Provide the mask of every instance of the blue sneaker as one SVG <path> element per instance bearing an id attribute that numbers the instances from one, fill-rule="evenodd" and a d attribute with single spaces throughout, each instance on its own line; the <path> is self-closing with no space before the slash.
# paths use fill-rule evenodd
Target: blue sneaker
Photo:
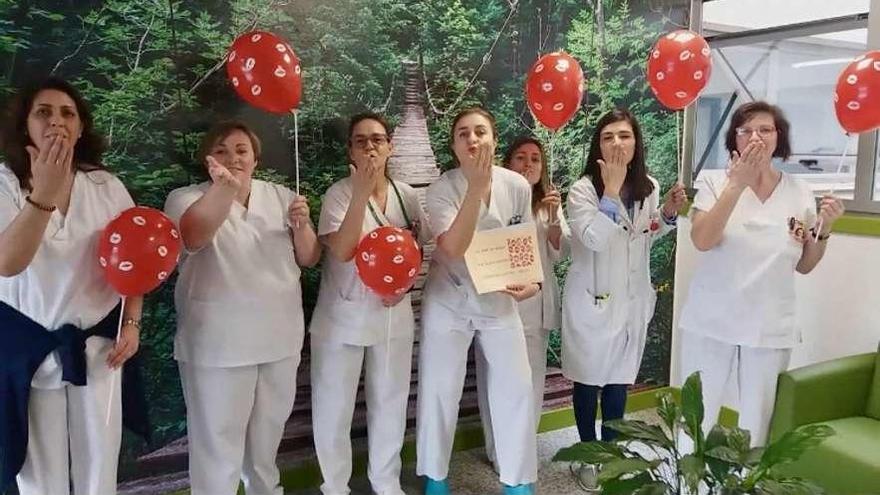
<path id="1" fill-rule="evenodd" d="M 449 488 L 447 479 L 440 480 L 436 480 L 429 477 L 426 477 L 425 489 L 424 494 L 427 495 L 451 495 Z"/>
<path id="2" fill-rule="evenodd" d="M 533 484 L 521 484 L 516 486 L 504 485 L 502 495 L 533 495 L 534 493 Z"/>

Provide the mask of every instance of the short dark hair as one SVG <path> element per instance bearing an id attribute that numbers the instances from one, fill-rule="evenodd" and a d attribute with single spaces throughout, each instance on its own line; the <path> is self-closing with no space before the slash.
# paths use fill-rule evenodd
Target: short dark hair
<path id="1" fill-rule="evenodd" d="M 634 115 L 624 108 L 615 108 L 602 116 L 595 126 L 592 136 L 586 164 L 582 176 L 589 176 L 599 197 L 604 196 L 604 184 L 598 160 L 602 158 L 600 143 L 602 130 L 607 126 L 615 122 L 624 121 L 628 122 L 632 128 L 635 141 L 633 157 L 629 165 L 624 183 L 628 189 L 629 195 L 627 199 L 634 202 L 643 201 L 653 192 L 654 186 L 648 176 L 643 136 L 639 125 Z"/>
<path id="2" fill-rule="evenodd" d="M 493 139 L 497 140 L 498 138 L 497 125 L 495 117 L 488 111 L 480 107 L 475 106 L 463 109 L 453 119 L 450 129 L 450 147 L 454 143 L 455 133 L 455 128 L 458 122 L 465 117 L 472 114 L 476 114 L 485 118 L 489 121 L 493 135 Z M 452 155 L 453 165 L 458 166 L 459 164 L 457 156 L 456 157 L 454 152 Z"/>
<path id="3" fill-rule="evenodd" d="M 65 80 L 57 77 L 49 77 L 24 86 L 10 102 L 7 108 L 0 136 L 0 148 L 5 156 L 6 163 L 18 179 L 21 187 L 30 189 L 31 169 L 30 158 L 25 147 L 35 145 L 27 133 L 27 120 L 37 95 L 44 90 L 55 90 L 65 93 L 73 100 L 82 126 L 82 134 L 75 144 L 73 162 L 74 169 L 86 172 L 105 169 L 101 159 L 107 147 L 106 140 L 95 130 L 93 117 L 90 107 L 75 87 Z"/>
<path id="4" fill-rule="evenodd" d="M 740 127 L 760 112 L 769 114 L 773 117 L 775 126 L 777 131 L 777 144 L 772 156 L 781 158 L 786 161 L 791 155 L 790 124 L 780 107 L 768 103 L 763 101 L 754 101 L 742 105 L 737 108 L 732 115 L 730 125 L 726 131 L 725 144 L 729 155 L 737 149 L 736 142 L 736 129 Z"/>
<path id="5" fill-rule="evenodd" d="M 226 138 L 235 131 L 240 131 L 246 134 L 251 142 L 256 161 L 260 159 L 262 149 L 260 139 L 252 129 L 247 124 L 242 121 L 236 120 L 225 120 L 216 124 L 209 129 L 202 139 L 197 155 L 198 162 L 202 164 L 218 142 Z"/>
<path id="6" fill-rule="evenodd" d="M 393 129 L 384 116 L 373 112 L 364 112 L 352 116 L 349 122 L 347 136 L 348 146 L 351 146 L 351 138 L 355 127 L 361 122 L 367 120 L 372 120 L 378 122 L 384 129 L 390 140 L 393 134 Z"/>
<path id="7" fill-rule="evenodd" d="M 546 194 L 550 186 L 549 174 L 547 156 L 543 144 L 536 138 L 529 136 L 520 136 L 514 140 L 512 144 L 507 149 L 504 155 L 502 165 L 509 170 L 512 159 L 519 148 L 526 144 L 534 144 L 539 150 L 541 157 L 542 167 L 540 179 L 532 188 L 532 207 L 533 211 L 537 210 Z"/>

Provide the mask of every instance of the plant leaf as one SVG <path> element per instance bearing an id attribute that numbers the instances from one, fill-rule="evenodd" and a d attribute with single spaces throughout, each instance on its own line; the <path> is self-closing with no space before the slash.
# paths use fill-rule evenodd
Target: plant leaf
<path id="1" fill-rule="evenodd" d="M 604 495 L 630 495 L 647 484 L 652 482 L 651 476 L 647 473 L 638 474 L 640 475 L 625 479 L 611 479 L 601 484 L 601 493 Z"/>
<path id="2" fill-rule="evenodd" d="M 742 462 L 744 463 L 750 448 L 751 437 L 749 431 L 736 427 L 730 429 L 730 433 L 728 437 L 728 446 L 730 447 L 738 453 Z"/>
<path id="3" fill-rule="evenodd" d="M 739 454 L 731 448 L 727 446 L 717 446 L 706 452 L 705 455 L 712 458 L 721 460 L 734 465 L 740 465 L 740 461 Z"/>
<path id="4" fill-rule="evenodd" d="M 818 445 L 828 437 L 834 435 L 834 431 L 830 426 L 819 424 L 809 424 L 785 433 L 782 438 L 765 448 L 757 468 L 766 472 L 772 467 L 799 459 L 804 452 Z"/>
<path id="5" fill-rule="evenodd" d="M 684 455 L 679 462 L 679 468 L 684 477 L 686 485 L 691 493 L 697 493 L 697 490 L 705 472 L 705 464 L 703 459 L 692 454 Z"/>
<path id="6" fill-rule="evenodd" d="M 660 482 L 652 482 L 654 483 L 647 484 L 643 486 L 639 489 L 634 492 L 633 491 L 633 495 L 666 495 L 670 493 L 673 493 L 670 487 Z"/>
<path id="7" fill-rule="evenodd" d="M 704 418 L 704 414 L 701 378 L 699 372 L 695 372 L 686 379 L 681 391 L 682 403 L 682 416 L 684 420 L 684 426 L 686 433 L 694 440 L 694 452 L 700 456 L 703 452 L 704 437 L 702 429 L 702 423 Z"/>
<path id="8" fill-rule="evenodd" d="M 613 443 L 597 441 L 590 442 L 581 442 L 566 448 L 560 449 L 553 458 L 554 461 L 558 461 L 581 462 L 589 464 L 603 464 L 613 460 L 626 458 L 621 448 Z"/>
<path id="9" fill-rule="evenodd" d="M 670 432 L 674 436 L 675 426 L 679 419 L 680 415 L 680 409 L 673 396 L 670 392 L 664 392 L 659 395 L 659 404 L 657 408 L 657 412 Z"/>
<path id="10" fill-rule="evenodd" d="M 633 458 L 618 459 L 605 463 L 600 470 L 598 478 L 599 483 L 602 484 L 607 481 L 615 479 L 626 474 L 638 474 L 648 470 L 658 465 L 661 461 L 647 461 L 643 459 Z"/>
<path id="11" fill-rule="evenodd" d="M 765 449 L 762 447 L 755 447 L 750 449 L 745 458 L 745 465 L 750 467 L 755 466 L 759 463 L 763 455 Z"/>
<path id="12" fill-rule="evenodd" d="M 827 492 L 822 488 L 812 482 L 805 480 L 794 478 L 793 479 L 777 480 L 766 479 L 759 482 L 755 488 L 756 495 L 823 495 Z"/>
<path id="13" fill-rule="evenodd" d="M 640 440 L 646 443 L 659 446 L 671 450 L 674 446 L 674 442 L 660 426 L 656 425 L 651 425 L 640 420 L 623 420 L 612 420 L 603 425 L 614 430 L 621 434 L 622 439 L 633 439 Z"/>
<path id="14" fill-rule="evenodd" d="M 704 445 L 706 452 L 717 446 L 729 446 L 729 441 L 730 429 L 717 423 L 710 431 L 708 435 L 706 436 Z"/>

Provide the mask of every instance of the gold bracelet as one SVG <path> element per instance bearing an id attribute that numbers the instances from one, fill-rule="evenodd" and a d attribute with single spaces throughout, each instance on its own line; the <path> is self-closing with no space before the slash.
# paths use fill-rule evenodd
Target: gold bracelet
<path id="1" fill-rule="evenodd" d="M 31 199 L 29 195 L 25 196 L 25 201 L 32 206 L 42 211 L 49 212 L 54 212 L 58 208 L 54 205 L 45 205 L 37 202 Z"/>
<path id="2" fill-rule="evenodd" d="M 131 318 L 125 318 L 122 323 L 123 326 L 131 325 L 136 327 L 139 331 L 141 328 L 141 322 L 139 319 Z"/>

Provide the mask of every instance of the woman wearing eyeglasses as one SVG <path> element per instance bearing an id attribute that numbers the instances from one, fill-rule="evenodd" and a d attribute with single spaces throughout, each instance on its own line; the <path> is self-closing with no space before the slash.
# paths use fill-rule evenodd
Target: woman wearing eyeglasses
<path id="1" fill-rule="evenodd" d="M 322 494 L 350 494 L 348 485 L 352 470 L 351 427 L 360 375 L 364 367 L 369 445 L 368 475 L 374 492 L 381 495 L 403 495 L 400 485 L 401 451 L 405 433 L 415 321 L 409 293 L 391 298 L 383 298 L 369 290 L 358 277 L 353 256 L 362 237 L 378 227 L 391 225 L 411 230 L 416 239 L 426 239 L 421 231 L 425 223 L 416 192 L 407 184 L 387 178 L 387 162 L 392 153 L 391 128 L 381 115 L 363 114 L 351 118 L 348 131 L 349 176 L 331 185 L 323 199 L 318 235 L 330 254 L 325 258 L 318 299 L 311 325 L 311 368 L 314 442 L 323 477 Z"/>
<path id="2" fill-rule="evenodd" d="M 813 270 L 824 254 L 833 223 L 845 211 L 840 201 L 828 196 L 821 200 L 818 215 L 812 190 L 804 181 L 772 168 L 772 158 L 787 159 L 791 152 L 788 122 L 779 108 L 764 102 L 752 102 L 743 105 L 734 112 L 725 142 L 731 157 L 727 171 L 702 171 L 694 186 L 698 189 L 693 205 L 691 239 L 701 254 L 681 316 L 683 377 L 695 371 L 701 371 L 705 408 L 704 431 L 715 423 L 730 381 L 735 379 L 740 427 L 750 430 L 753 445 L 763 445 L 766 441 L 775 396 L 778 373 L 787 370 L 792 348 L 801 341 L 795 318 L 795 273 L 807 274 Z"/>

